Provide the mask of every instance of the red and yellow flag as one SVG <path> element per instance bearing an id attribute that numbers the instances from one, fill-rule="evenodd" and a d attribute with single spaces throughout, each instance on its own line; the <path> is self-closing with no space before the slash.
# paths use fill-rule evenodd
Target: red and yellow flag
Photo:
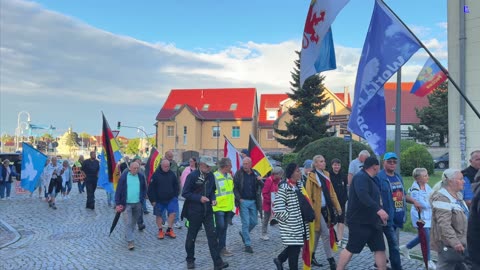
<path id="1" fill-rule="evenodd" d="M 309 239 L 306 239 L 303 246 L 302 251 L 303 269 L 306 270 L 310 270 L 311 268 L 311 263 L 312 257 L 314 250 L 314 241 L 313 241 L 315 233 L 315 229 L 314 222 L 310 222 L 308 225 L 309 233 Z M 308 202 L 312 205 L 312 203 L 304 187 L 302 187 L 301 191 L 302 193 L 305 197 Z"/>
<path id="2" fill-rule="evenodd" d="M 103 122 L 102 129 L 102 140 L 104 152 L 104 156 L 106 160 L 107 164 L 108 179 L 110 183 L 113 183 L 114 189 L 115 191 L 116 187 L 116 183 L 118 183 L 118 179 L 120 174 L 119 169 L 116 169 L 117 163 L 121 160 L 122 156 L 119 146 L 114 137 L 111 129 L 105 116 L 102 111 Z"/>
<path id="3" fill-rule="evenodd" d="M 269 172 L 273 169 L 271 165 L 263 151 L 258 143 L 252 135 L 250 133 L 249 145 L 249 149 L 250 157 L 252 160 L 252 168 L 256 170 L 263 177 Z"/>
<path id="4" fill-rule="evenodd" d="M 151 178 L 156 169 L 159 165 L 161 160 L 161 156 L 158 150 L 154 147 L 152 147 L 148 160 L 145 167 L 145 176 L 147 180 L 147 185 L 149 185 L 151 181 Z"/>

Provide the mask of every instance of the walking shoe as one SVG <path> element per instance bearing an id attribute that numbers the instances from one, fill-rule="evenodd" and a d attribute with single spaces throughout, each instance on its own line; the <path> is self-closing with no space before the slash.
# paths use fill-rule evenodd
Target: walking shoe
<path id="1" fill-rule="evenodd" d="M 174 239 L 175 237 L 176 239 L 176 236 L 173 230 L 174 229 L 169 228 L 168 230 L 167 228 L 166 234 L 167 236 Z"/>
<path id="2" fill-rule="evenodd" d="M 134 248 L 134 241 L 128 241 L 128 248 L 129 250 L 133 250 Z"/>
<path id="3" fill-rule="evenodd" d="M 412 259 L 411 258 L 409 254 L 409 250 L 406 245 L 402 245 L 398 248 L 400 248 L 400 253 L 401 251 L 402 255 L 408 259 Z"/>
<path id="4" fill-rule="evenodd" d="M 315 256 L 312 256 L 312 259 L 311 264 L 315 266 L 322 267 L 323 267 L 323 264 L 319 263 L 316 259 Z"/>
<path id="5" fill-rule="evenodd" d="M 431 270 L 436 270 L 436 266 L 434 262 L 431 260 L 429 260 L 428 263 L 428 269 Z"/>
<path id="6" fill-rule="evenodd" d="M 270 240 L 269 239 L 268 235 L 262 235 L 260 238 L 263 240 L 268 241 L 266 240 Z"/>
<path id="7" fill-rule="evenodd" d="M 273 261 L 276 266 L 277 270 L 283 270 L 283 265 L 278 258 L 274 258 Z"/>
<path id="8" fill-rule="evenodd" d="M 139 224 L 138 226 L 138 230 L 141 231 L 142 231 L 146 228 L 145 224 Z"/>
<path id="9" fill-rule="evenodd" d="M 337 266 L 334 258 L 332 257 L 327 259 L 329 260 L 328 261 L 330 266 L 330 270 L 336 270 Z"/>
<path id="10" fill-rule="evenodd" d="M 248 253 L 252 253 L 250 254 L 254 253 L 252 247 L 250 246 L 245 246 L 245 247 L 244 251 Z"/>
<path id="11" fill-rule="evenodd" d="M 194 269 L 195 267 L 195 263 L 192 261 L 187 261 L 187 269 Z"/>
<path id="12" fill-rule="evenodd" d="M 178 220 L 176 223 L 175 221 L 174 228 L 179 229 L 183 228 L 182 227 L 182 225 Z"/>
<path id="13" fill-rule="evenodd" d="M 229 264 L 226 262 L 222 262 L 222 264 L 214 266 L 214 270 L 220 270 L 226 268 L 228 268 Z"/>
<path id="14" fill-rule="evenodd" d="M 239 231 L 239 234 L 242 240 L 243 244 L 245 244 L 245 242 L 244 238 L 241 231 L 240 233 Z"/>
<path id="15" fill-rule="evenodd" d="M 162 229 L 159 229 L 158 235 L 158 239 L 164 239 L 165 235 L 165 234 Z"/>
<path id="16" fill-rule="evenodd" d="M 52 209 L 56 210 L 57 208 L 55 204 L 53 203 L 51 207 L 52 207 Z"/>
<path id="17" fill-rule="evenodd" d="M 221 251 L 221 256 L 228 257 L 233 256 L 233 253 L 225 248 L 224 247 Z"/>

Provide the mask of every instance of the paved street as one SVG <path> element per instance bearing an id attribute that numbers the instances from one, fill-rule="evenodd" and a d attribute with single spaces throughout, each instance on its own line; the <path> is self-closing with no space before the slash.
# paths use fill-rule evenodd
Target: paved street
<path id="1" fill-rule="evenodd" d="M 152 214 L 144 215 L 147 228 L 144 232 L 136 232 L 135 251 L 129 251 L 124 236 L 124 226 L 122 217 L 111 237 L 107 236 L 115 211 L 107 206 L 105 191 L 98 189 L 96 193 L 97 199 L 95 211 L 85 209 L 86 194 L 78 194 L 75 186 L 69 200 L 57 202 L 58 210 L 49 209 L 48 204 L 37 198 L 37 192 L 32 199 L 27 195 L 16 195 L 10 200 L 0 202 L 0 269 L 154 269 L 186 269 L 184 243 L 186 235 L 186 227 L 176 231 L 177 238 L 160 240 L 156 238 L 157 229 Z M 255 254 L 248 254 L 243 252 L 241 240 L 238 234 L 240 227 L 240 219 L 235 217 L 233 226 L 228 229 L 227 245 L 236 255 L 225 259 L 230 265 L 229 269 L 275 269 L 272 260 L 282 249 L 277 227 L 270 227 L 270 241 L 260 240 L 260 225 L 252 231 L 252 244 Z M 196 246 L 196 269 L 214 269 L 209 253 L 204 231 L 200 231 Z M 373 255 L 365 248 L 362 253 L 353 257 L 348 269 L 373 269 Z M 403 258 L 404 269 L 422 269 L 422 264 L 416 260 L 409 261 Z M 327 269 L 327 261 L 320 246 L 317 250 L 317 257 L 324 263 L 324 267 L 315 269 Z M 402 233 L 401 240 L 403 244 L 415 235 Z"/>

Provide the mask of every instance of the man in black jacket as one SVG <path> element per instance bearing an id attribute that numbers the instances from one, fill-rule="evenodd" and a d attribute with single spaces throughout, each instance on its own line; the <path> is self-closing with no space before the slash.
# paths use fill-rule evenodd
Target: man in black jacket
<path id="1" fill-rule="evenodd" d="M 125 211 L 126 219 L 125 218 L 126 230 L 126 238 L 128 243 L 128 247 L 131 251 L 134 247 L 134 229 L 138 219 L 142 214 L 142 202 L 145 198 L 146 192 L 146 183 L 144 175 L 138 173 L 140 164 L 133 162 L 130 166 L 128 171 L 123 172 L 119 179 L 115 195 L 116 211 L 121 212 Z"/>
<path id="2" fill-rule="evenodd" d="M 228 267 L 228 263 L 223 262 L 221 257 L 215 230 L 213 210 L 212 206 L 216 205 L 215 187 L 215 178 L 210 168 L 215 165 L 211 157 L 201 157 L 199 164 L 199 170 L 194 171 L 188 175 L 183 188 L 182 195 L 185 199 L 185 203 L 182 212 L 182 218 L 187 218 L 188 222 L 188 229 L 185 246 L 187 256 L 186 260 L 188 269 L 195 269 L 195 259 L 194 254 L 196 237 L 200 228 L 203 224 L 207 236 L 208 244 L 211 256 L 214 263 L 214 269 L 222 269 Z"/>
<path id="3" fill-rule="evenodd" d="M 381 199 L 380 192 L 375 182 L 374 178 L 377 174 L 379 170 L 379 161 L 374 157 L 368 157 L 364 163 L 362 171 L 354 175 L 350 189 L 346 216 L 349 228 L 349 238 L 346 248 L 341 252 L 337 269 L 344 269 L 354 254 L 360 253 L 364 246 L 368 244 L 369 248 L 374 252 L 375 259 L 378 269 L 386 269 L 386 263 L 385 244 L 383 238 L 382 224 L 386 224 L 388 219 L 388 215 L 381 207 Z"/>
<path id="4" fill-rule="evenodd" d="M 170 162 L 167 160 L 162 160 L 160 165 L 156 170 L 152 176 L 152 180 L 148 188 L 148 197 L 154 209 L 154 214 L 156 217 L 156 223 L 159 229 L 158 235 L 158 239 L 164 239 L 165 235 L 169 236 L 171 238 L 177 238 L 172 228 L 176 213 L 178 212 L 178 201 L 179 187 L 177 177 L 170 169 Z M 168 211 L 168 227 L 166 233 L 163 232 L 162 223 L 163 222 L 162 215 L 164 211 Z"/>
<path id="5" fill-rule="evenodd" d="M 85 160 L 82 165 L 82 169 L 86 176 L 85 180 L 85 184 L 87 195 L 86 208 L 93 210 L 95 207 L 95 191 L 97 187 L 98 180 L 98 176 L 100 167 L 99 161 L 96 159 L 96 155 L 95 151 L 90 151 L 90 159 Z"/>

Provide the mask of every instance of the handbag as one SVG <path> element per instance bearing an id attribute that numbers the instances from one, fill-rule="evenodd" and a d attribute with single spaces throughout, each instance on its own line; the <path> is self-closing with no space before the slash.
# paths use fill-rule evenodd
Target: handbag
<path id="1" fill-rule="evenodd" d="M 464 253 L 460 253 L 455 250 L 456 249 L 449 247 L 445 246 L 439 251 L 439 256 L 441 256 L 444 258 L 446 262 L 451 263 L 456 265 L 454 269 L 467 269 L 465 265 L 465 261 L 466 257 Z"/>
<path id="2" fill-rule="evenodd" d="M 296 189 L 296 193 L 297 195 L 300 208 L 303 221 L 306 222 L 313 222 L 315 219 L 315 213 L 311 205 L 304 196 L 299 189 Z"/>

